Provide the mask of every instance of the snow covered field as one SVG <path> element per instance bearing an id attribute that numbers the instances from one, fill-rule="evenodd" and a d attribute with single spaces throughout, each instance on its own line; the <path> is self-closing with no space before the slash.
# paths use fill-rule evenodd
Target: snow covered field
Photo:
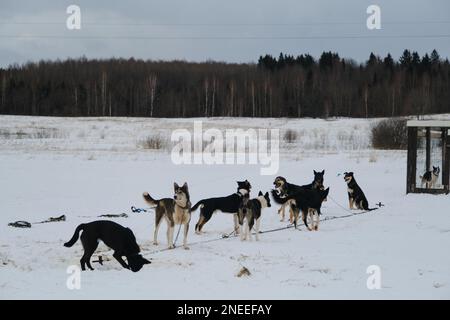
<path id="1" fill-rule="evenodd" d="M 310 119 L 204 119 L 204 127 L 227 128 L 281 128 L 281 138 L 288 129 L 297 131 L 295 142 L 282 144 L 279 174 L 298 184 L 311 182 L 313 169 L 325 171 L 325 185 L 330 187 L 330 197 L 323 207 L 323 218 L 349 214 L 338 205 L 348 207 L 347 189 L 341 174 L 345 171 L 353 171 L 371 206 L 380 201 L 386 206 L 371 213 L 322 222 L 318 232 L 309 232 L 301 225 L 301 231 L 290 229 L 261 235 L 259 242 L 242 242 L 237 237 L 200 244 L 202 240 L 216 239 L 233 230 L 231 215 L 217 213 L 205 227 L 205 234 L 197 235 L 192 231 L 200 212 L 193 213 L 188 241 L 192 243 L 189 250 L 177 249 L 155 253 L 151 252 L 166 247 L 165 222 L 159 231 L 160 246 L 152 245 L 154 213 L 130 213 L 130 206 L 145 207 L 140 194 L 146 191 L 158 198 L 172 196 L 172 182 L 188 182 L 193 203 L 206 197 L 227 195 L 236 191 L 236 180 L 249 179 L 253 186 L 252 193 L 271 190 L 274 176 L 260 176 L 258 165 L 173 165 L 170 158 L 169 133 L 176 128 L 192 129 L 192 119 L 150 119 L 52 118 L 0 116 L 0 298 L 77 299 L 331 299 L 353 298 L 358 299 L 450 299 L 450 196 L 418 195 L 405 195 L 406 153 L 370 150 L 369 128 L 375 120 L 347 119 L 322 120 Z M 137 273 L 122 269 L 103 244 L 93 259 L 100 254 L 107 260 L 103 266 L 92 264 L 96 270 L 81 273 L 81 290 L 69 290 L 66 285 L 68 265 L 78 265 L 83 250 L 79 241 L 71 248 L 62 247 L 79 223 L 95 220 L 99 214 L 127 213 L 129 217 L 111 219 L 132 229 L 145 256 L 154 262 Z M 274 204 L 263 212 L 261 230 L 285 227 L 288 222 L 280 222 L 277 213 L 278 206 Z M 34 222 L 66 214 L 67 221 L 33 225 L 29 230 L 6 226 L 10 222 L 20 220 Z M 379 265 L 381 272 L 381 290 L 368 290 L 366 283 L 370 275 L 365 272 L 370 265 Z M 159 137 L 159 149 L 150 149 L 148 143 L 149 137 Z M 235 277 L 243 265 L 251 271 L 251 277 Z"/>

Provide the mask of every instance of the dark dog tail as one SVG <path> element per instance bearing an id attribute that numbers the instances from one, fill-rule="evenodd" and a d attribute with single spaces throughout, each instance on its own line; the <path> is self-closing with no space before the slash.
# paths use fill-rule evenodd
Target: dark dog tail
<path id="1" fill-rule="evenodd" d="M 373 211 L 378 209 L 380 208 L 367 208 L 366 211 Z"/>
<path id="2" fill-rule="evenodd" d="M 148 192 L 144 192 L 143 195 L 144 200 L 151 206 L 157 206 L 159 204 L 159 200 L 156 200 L 151 197 Z"/>
<path id="3" fill-rule="evenodd" d="M 67 247 L 72 247 L 77 241 L 78 240 L 80 231 L 84 230 L 85 224 L 80 224 L 76 229 L 72 237 L 68 242 L 64 243 L 64 246 Z"/>
<path id="4" fill-rule="evenodd" d="M 203 200 L 201 200 L 195 204 L 191 209 L 191 211 L 193 211 L 197 210 L 197 208 L 201 205 L 203 205 Z"/>
<path id="5" fill-rule="evenodd" d="M 277 191 L 273 189 L 271 192 L 274 200 L 277 204 L 283 204 L 287 202 L 287 201 L 291 199 L 288 197 L 281 197 Z"/>

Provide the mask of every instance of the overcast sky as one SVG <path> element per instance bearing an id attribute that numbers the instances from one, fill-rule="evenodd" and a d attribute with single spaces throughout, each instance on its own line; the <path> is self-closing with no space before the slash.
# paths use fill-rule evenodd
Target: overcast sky
<path id="1" fill-rule="evenodd" d="M 38 60 L 85 56 L 89 58 L 130 57 L 162 60 L 183 59 L 191 61 L 217 60 L 231 62 L 255 62 L 259 55 L 267 53 L 278 55 L 280 51 L 292 54 L 309 53 L 317 57 L 323 50 L 337 51 L 341 56 L 354 59 L 359 62 L 365 61 L 372 51 L 383 56 L 389 52 L 397 59 L 405 47 L 417 51 L 422 55 L 436 48 L 443 57 L 450 57 L 450 0 L 339 0 L 269 0 L 129 0 L 125 1 L 105 0 L 0 0 L 0 68 L 15 63 Z M 66 27 L 66 9 L 71 3 L 81 7 L 81 30 L 69 31 Z M 368 30 L 366 26 L 367 7 L 374 3 L 381 7 L 381 30 Z"/>

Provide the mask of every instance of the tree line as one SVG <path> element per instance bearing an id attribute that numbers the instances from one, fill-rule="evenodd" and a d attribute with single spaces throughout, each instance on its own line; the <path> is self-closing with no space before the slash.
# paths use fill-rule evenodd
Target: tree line
<path id="1" fill-rule="evenodd" d="M 269 55 L 261 56 L 257 63 L 239 64 L 216 62 L 195 63 L 183 61 L 157 61 L 129 59 L 94 60 L 83 58 L 60 61 L 42 61 L 11 66 L 0 70 L 0 114 L 59 116 L 204 117 L 328 117 L 332 116 L 363 117 L 400 116 L 450 112 L 450 62 L 441 58 L 436 50 L 421 56 L 416 52 L 405 50 L 399 60 L 395 61 L 389 53 L 386 57 L 380 57 L 372 53 L 366 62 L 358 64 L 353 60 L 342 58 L 336 53 L 324 51 L 318 59 L 308 54 L 296 56 L 281 54 L 277 57 Z"/>

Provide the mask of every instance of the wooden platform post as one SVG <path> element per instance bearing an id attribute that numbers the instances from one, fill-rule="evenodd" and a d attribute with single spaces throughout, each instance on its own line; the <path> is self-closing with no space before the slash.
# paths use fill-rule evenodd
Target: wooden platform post
<path id="1" fill-rule="evenodd" d="M 450 189 L 449 183 L 450 175 L 450 142 L 448 138 L 448 129 L 443 127 L 442 132 L 442 185 L 443 185 L 446 192 L 447 193 L 449 193 Z"/>
<path id="2" fill-rule="evenodd" d="M 424 171 L 429 171 L 431 167 L 431 131 L 430 127 L 427 127 L 426 130 L 426 170 Z"/>
<path id="3" fill-rule="evenodd" d="M 417 146 L 417 127 L 408 127 L 408 140 L 407 163 L 407 184 L 406 193 L 411 193 L 415 192 L 416 184 L 416 180 Z"/>

